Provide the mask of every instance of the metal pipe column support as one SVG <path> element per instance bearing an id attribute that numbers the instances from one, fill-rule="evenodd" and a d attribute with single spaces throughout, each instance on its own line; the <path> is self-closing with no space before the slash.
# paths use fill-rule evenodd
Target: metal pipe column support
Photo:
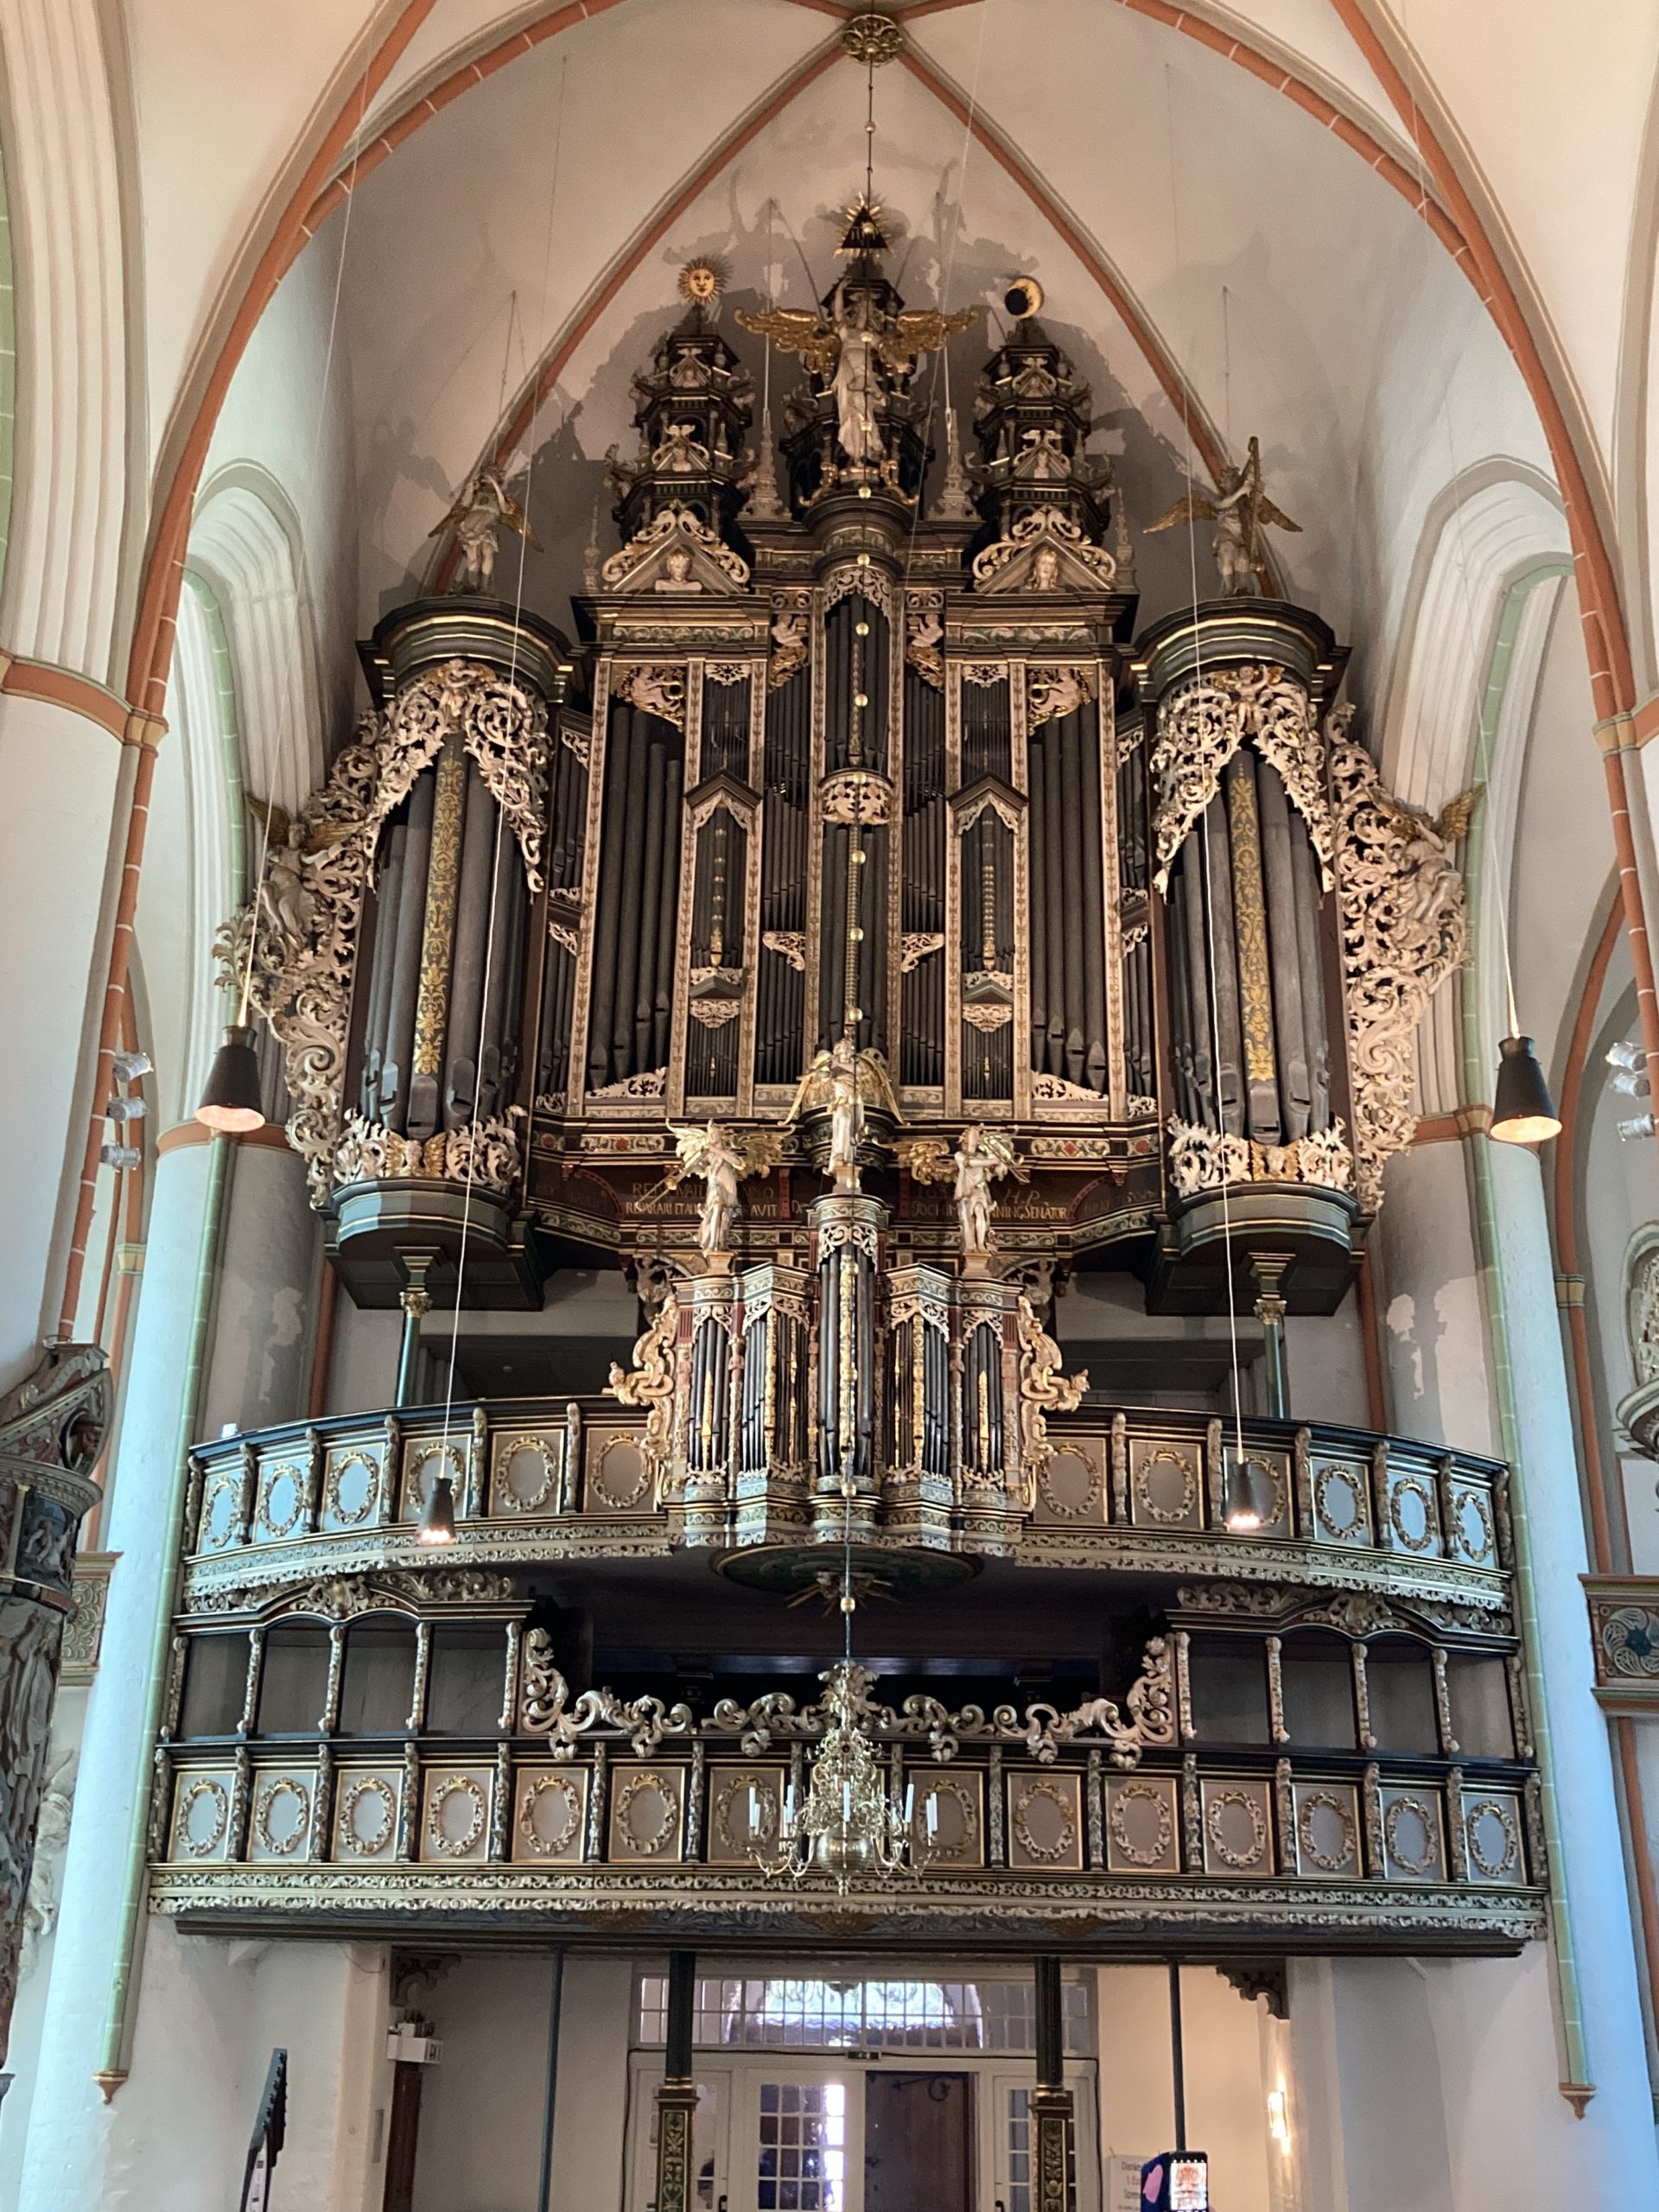
<path id="1" fill-rule="evenodd" d="M 664 2080 L 657 2090 L 658 2117 L 655 2212 L 690 2212 L 694 2120 L 698 2093 L 694 2075 L 693 2047 L 696 1955 L 687 1950 L 670 1953 L 667 1992 Z"/>
<path id="2" fill-rule="evenodd" d="M 1071 2175 L 1071 2095 L 1064 2080 L 1064 2030 L 1061 1962 L 1058 1956 L 1040 1954 L 1034 1961 L 1036 2086 L 1029 2101 L 1036 2185 L 1034 2202 L 1039 2212 L 1063 2212 L 1067 2203 Z"/>

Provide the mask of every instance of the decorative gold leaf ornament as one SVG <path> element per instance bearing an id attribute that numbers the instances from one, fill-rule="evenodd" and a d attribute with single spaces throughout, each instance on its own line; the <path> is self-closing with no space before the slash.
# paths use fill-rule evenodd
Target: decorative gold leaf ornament
<path id="1" fill-rule="evenodd" d="M 868 67 L 880 67 L 895 58 L 901 49 L 905 40 L 900 26 L 890 16 L 881 12 L 871 11 L 857 15 L 849 21 L 842 33 L 842 46 L 852 59 Z"/>

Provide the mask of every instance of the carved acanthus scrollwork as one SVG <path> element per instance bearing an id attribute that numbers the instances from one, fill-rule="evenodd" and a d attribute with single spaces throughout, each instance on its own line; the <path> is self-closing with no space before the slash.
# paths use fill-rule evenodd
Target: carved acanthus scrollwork
<path id="1" fill-rule="evenodd" d="M 1369 1211 L 1380 1202 L 1382 1169 L 1389 1156 L 1410 1144 L 1415 1127 L 1413 1040 L 1419 1020 L 1437 987 L 1468 958 L 1470 941 L 1462 877 L 1437 826 L 1389 798 L 1370 753 L 1347 733 L 1352 709 L 1344 709 L 1332 719 L 1331 777 L 1343 857 L 1338 899 L 1345 970 L 1357 1196 Z"/>
<path id="2" fill-rule="evenodd" d="M 1154 885 L 1166 893 L 1171 863 L 1191 828 L 1216 794 L 1223 771 L 1247 738 L 1276 772 L 1304 823 L 1320 864 L 1322 882 L 1328 890 L 1333 882 L 1333 825 L 1324 792 L 1319 741 L 1307 691 L 1286 670 L 1272 663 L 1249 664 L 1194 675 L 1172 689 L 1160 703 L 1150 767 L 1155 794 L 1154 828 Z"/>
<path id="3" fill-rule="evenodd" d="M 647 1416 L 641 1446 L 643 1459 L 655 1479 L 667 1471 L 671 1454 L 679 1306 L 671 1291 L 665 1294 L 652 1325 L 635 1343 L 632 1368 L 626 1371 L 613 1361 L 606 1390 L 625 1405 L 645 1408 Z"/>
<path id="4" fill-rule="evenodd" d="M 806 963 L 806 937 L 804 931 L 766 931 L 762 935 L 763 946 L 777 954 L 798 972 L 804 972 Z"/>
<path id="5" fill-rule="evenodd" d="M 1027 686 L 1028 723 L 1033 728 L 1049 720 L 1065 716 L 1093 702 L 1096 695 L 1096 671 L 1092 667 L 1082 665 L 1033 669 L 1028 674 Z"/>
<path id="6" fill-rule="evenodd" d="M 293 1104 L 287 1135 L 305 1161 L 313 1203 L 321 1205 L 330 1194 L 335 1150 L 342 1134 L 341 1100 L 359 929 L 381 830 L 449 737 L 458 736 L 518 842 L 529 889 L 539 891 L 549 744 L 546 709 L 539 699 L 484 664 L 454 659 L 429 671 L 404 688 L 380 715 L 364 717 L 354 742 L 340 753 L 324 785 L 307 800 L 259 897 L 220 931 L 214 947 L 226 987 L 237 990 L 249 975 L 251 1000 L 284 1048 L 284 1079 Z"/>
<path id="7" fill-rule="evenodd" d="M 582 1735 L 601 1727 L 626 1734 L 636 1756 L 653 1757 L 666 1736 L 687 1737 L 697 1732 L 691 1710 L 683 1702 L 669 1708 L 653 1696 L 625 1702 L 606 1689 L 586 1691 L 571 1701 L 569 1684 L 555 1665 L 551 1637 L 544 1628 L 532 1627 L 526 1635 L 520 1695 L 520 1722 L 526 1734 L 544 1738 L 554 1752 L 573 1752 Z"/>
<path id="8" fill-rule="evenodd" d="M 639 533 L 602 563 L 599 575 L 607 592 L 625 592 L 653 577 L 664 561 L 677 550 L 690 556 L 684 576 L 673 578 L 680 588 L 702 588 L 690 573 L 692 563 L 711 564 L 713 573 L 728 588 L 742 589 L 748 584 L 748 566 L 693 509 L 674 500 L 664 505 Z"/>
<path id="9" fill-rule="evenodd" d="M 469 1183 L 478 1189 L 505 1196 L 517 1186 L 523 1164 L 515 1122 L 523 1118 L 524 1109 L 513 1105 L 505 1117 L 490 1116 L 437 1134 L 423 1141 L 404 1136 L 355 1112 L 347 1116 L 334 1160 L 334 1180 L 338 1186 L 359 1181 L 419 1178 Z"/>
<path id="10" fill-rule="evenodd" d="M 1284 1146 L 1268 1146 L 1172 1116 L 1168 1124 L 1170 1171 L 1178 1195 L 1185 1198 L 1226 1185 L 1260 1180 L 1294 1181 L 1339 1190 L 1350 1190 L 1354 1181 L 1354 1160 L 1339 1118 L 1328 1128 Z"/>
<path id="11" fill-rule="evenodd" d="M 685 719 L 685 677 L 682 669 L 651 663 L 642 663 L 619 668 L 612 673 L 612 695 L 680 728 Z"/>
<path id="12" fill-rule="evenodd" d="M 1068 1376 L 1061 1371 L 1062 1355 L 1056 1341 L 1044 1331 L 1032 1300 L 1022 1294 L 1018 1301 L 1018 1331 L 1020 1344 L 1020 1393 L 1022 1460 L 1028 1484 L 1034 1486 L 1036 1477 L 1051 1456 L 1046 1419 L 1051 1412 L 1071 1412 L 1080 1405 L 1090 1383 L 1086 1370 Z"/>
<path id="13" fill-rule="evenodd" d="M 874 1679 L 862 1669 L 853 1669 L 853 1718 L 873 1739 L 924 1742 L 935 1763 L 949 1764 L 963 1742 L 1018 1745 L 1039 1764 L 1053 1764 L 1063 1745 L 1101 1745 L 1114 1767 L 1134 1768 L 1145 1748 L 1170 1746 L 1175 1740 L 1173 1666 L 1168 1640 L 1155 1637 L 1145 1646 L 1141 1670 L 1122 1703 L 1101 1696 L 1065 1713 L 1042 1702 L 1021 1710 L 1006 1704 L 988 1711 L 971 1704 L 956 1712 L 931 1695 L 912 1695 L 897 1710 L 874 1701 Z M 571 1697 L 569 1685 L 555 1664 L 551 1637 L 544 1629 L 532 1628 L 525 1637 L 519 1718 L 525 1732 L 543 1737 L 554 1751 L 573 1751 L 582 1736 L 599 1731 L 624 1734 L 639 1757 L 652 1757 L 667 1737 L 715 1740 L 735 1738 L 744 1756 L 756 1758 L 777 1740 L 809 1741 L 823 1734 L 833 1718 L 827 1701 L 799 1707 L 789 1693 L 769 1692 L 746 1707 L 724 1698 L 701 1724 L 683 1704 L 667 1708 L 655 1697 L 624 1701 L 601 1688 Z"/>
<path id="14" fill-rule="evenodd" d="M 1117 565 L 1114 554 L 1097 545 L 1058 506 L 1033 507 L 1014 523 L 1008 536 L 983 549 L 973 561 L 973 577 L 977 585 L 1044 591 L 1066 588 L 1110 591 L 1116 579 Z"/>

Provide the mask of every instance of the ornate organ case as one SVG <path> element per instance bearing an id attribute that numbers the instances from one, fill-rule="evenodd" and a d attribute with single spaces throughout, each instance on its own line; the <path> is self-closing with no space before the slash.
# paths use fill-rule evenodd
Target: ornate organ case
<path id="1" fill-rule="evenodd" d="M 938 1167 L 966 1127 L 998 1131 L 1012 1161 L 995 1189 L 997 1273 L 1047 1298 L 1056 1262 L 1133 1267 L 1156 1302 L 1194 1311 L 1225 1303 L 1227 1271 L 1264 1252 L 1292 1308 L 1328 1311 L 1343 1294 L 1388 1153 L 1409 1138 L 1411 1033 L 1429 992 L 1462 954 L 1461 885 L 1430 823 L 1390 801 L 1332 702 L 1344 656 L 1318 617 L 1278 601 L 1229 598 L 1166 618 L 1130 646 L 1136 602 L 1128 529 L 1105 461 L 1090 454 L 1090 394 L 1060 348 L 1030 320 L 986 361 L 974 401 L 974 458 L 963 460 L 952 420 L 940 490 L 924 512 L 926 417 L 912 357 L 888 364 L 864 395 L 880 457 L 836 465 L 838 385 L 821 359 L 752 448 L 753 380 L 713 321 L 696 306 L 635 381 L 638 454 L 609 457 L 620 548 L 588 553 L 576 652 L 537 618 L 464 594 L 397 610 L 364 651 L 380 710 L 302 818 L 302 927 L 262 922 L 259 1000 L 288 1047 L 296 1133 L 353 1294 L 390 1303 L 417 1249 L 434 1255 L 437 1286 L 470 1236 L 467 1300 L 534 1302 L 545 1267 L 582 1249 L 683 1270 L 699 1208 L 674 1171 L 677 1128 L 789 1128 L 776 1175 L 746 1182 L 733 1250 L 737 1270 L 815 1268 L 823 1126 L 798 1109 L 803 1077 L 838 1042 L 880 1072 L 860 1158 L 883 1211 L 883 1267 L 954 1270 L 961 1247 Z M 901 325 L 877 243 L 861 245 L 824 315 Z"/>

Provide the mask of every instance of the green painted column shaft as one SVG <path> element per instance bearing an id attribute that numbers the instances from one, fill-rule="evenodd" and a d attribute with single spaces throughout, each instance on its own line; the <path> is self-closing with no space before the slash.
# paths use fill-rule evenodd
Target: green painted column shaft
<path id="1" fill-rule="evenodd" d="M 1551 1748 L 1551 1731 L 1542 1672 L 1533 1574 L 1533 1541 L 1529 1506 L 1530 1476 L 1517 1417 L 1504 1279 L 1498 1260 L 1497 1211 L 1489 1136 L 1478 1131 L 1465 1141 L 1473 1177 L 1477 1232 L 1503 1452 L 1514 1471 L 1510 1497 L 1518 1626 L 1522 1640 L 1548 1859 L 1548 1911 L 1567 2083 L 1586 2083 L 1588 2062 Z M 1484 781 L 1501 717 L 1520 624 L 1532 592 L 1567 573 L 1566 564 L 1553 563 L 1531 569 L 1512 582 L 1502 604 L 1485 672 L 1475 753 L 1475 780 Z M 1465 1098 L 1472 1103 L 1486 1095 L 1489 1074 L 1481 1059 L 1478 968 L 1473 957 L 1460 975 L 1462 1058 Z M 1465 873 L 1468 906 L 1478 942 L 1479 889 L 1484 862 L 1486 809 L 1484 798 L 1476 808 L 1466 844 Z"/>

